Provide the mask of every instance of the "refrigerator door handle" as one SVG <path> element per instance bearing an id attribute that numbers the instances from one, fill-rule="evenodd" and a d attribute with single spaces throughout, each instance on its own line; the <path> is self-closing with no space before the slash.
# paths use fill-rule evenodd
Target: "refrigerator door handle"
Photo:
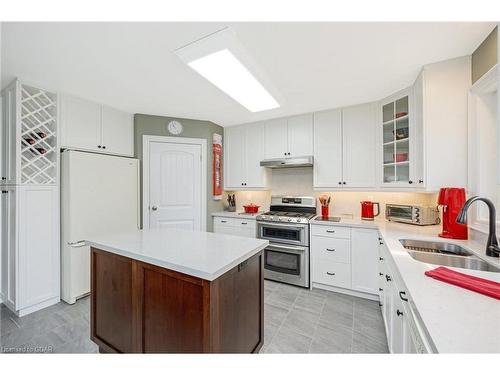
<path id="1" fill-rule="evenodd" d="M 86 246 L 86 245 L 84 240 L 80 240 L 78 241 L 70 242 L 66 243 L 72 247 L 81 247 Z"/>

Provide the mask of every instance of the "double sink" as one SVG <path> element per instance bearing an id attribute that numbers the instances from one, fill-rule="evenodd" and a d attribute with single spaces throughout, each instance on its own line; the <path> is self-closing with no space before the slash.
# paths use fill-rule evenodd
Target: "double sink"
<path id="1" fill-rule="evenodd" d="M 412 258 L 421 262 L 452 267 L 500 273 L 500 269 L 484 261 L 476 256 L 471 252 L 460 246 L 452 243 L 416 240 L 410 239 L 401 239 L 400 242 Z"/>

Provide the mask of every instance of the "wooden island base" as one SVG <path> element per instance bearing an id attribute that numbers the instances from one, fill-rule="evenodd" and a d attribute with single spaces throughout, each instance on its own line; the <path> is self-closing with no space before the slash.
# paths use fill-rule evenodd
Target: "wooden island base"
<path id="1" fill-rule="evenodd" d="M 91 338 L 99 347 L 99 352 L 124 353 L 254 353 L 259 351 L 263 344 L 264 337 L 263 268 L 263 258 L 262 251 L 227 272 L 213 281 L 209 281 L 121 256 L 91 247 Z"/>

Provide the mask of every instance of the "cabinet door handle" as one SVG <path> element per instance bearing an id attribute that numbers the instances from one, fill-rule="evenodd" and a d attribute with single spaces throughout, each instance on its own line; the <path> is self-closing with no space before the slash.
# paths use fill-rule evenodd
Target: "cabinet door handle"
<path id="1" fill-rule="evenodd" d="M 103 149 L 106 149 L 106 146 L 102 146 Z"/>
<path id="2" fill-rule="evenodd" d="M 386 281 L 388 281 L 388 282 L 392 280 L 392 278 L 388 275 L 386 275 Z"/>
<path id="3" fill-rule="evenodd" d="M 379 302 L 379 307 L 382 307 L 383 305 L 383 304 Z"/>
<path id="4" fill-rule="evenodd" d="M 343 185 L 346 185 L 346 183 L 347 182 L 343 181 Z"/>
<path id="5" fill-rule="evenodd" d="M 406 302 L 409 300 L 404 296 L 406 296 L 406 292 L 402 291 L 401 292 L 400 290 L 399 295 L 401 299 L 402 300 Z"/>
<path id="6" fill-rule="evenodd" d="M 383 291 L 383 288 L 378 288 L 379 291 Z"/>
<path id="7" fill-rule="evenodd" d="M 327 273 L 326 271 L 327 275 L 334 276 L 335 274 L 336 273 L 332 273 L 327 271 Z"/>
<path id="8" fill-rule="evenodd" d="M 418 181 L 421 185 L 423 183 L 423 179 L 421 179 Z"/>
<path id="9" fill-rule="evenodd" d="M 381 272 L 379 272 L 379 276 L 383 276 L 384 274 Z"/>
<path id="10" fill-rule="evenodd" d="M 396 314 L 397 312 L 397 316 L 403 316 L 403 312 L 398 309 L 397 310 Z"/>
<path id="11" fill-rule="evenodd" d="M 342 182 L 339 181 L 338 184 L 341 185 L 342 185 Z"/>
<path id="12" fill-rule="evenodd" d="M 335 233 L 335 230 L 326 230 L 327 233 Z"/>
<path id="13" fill-rule="evenodd" d="M 414 182 L 411 180 L 409 180 L 408 183 L 411 184 Z"/>
<path id="14" fill-rule="evenodd" d="M 383 257 L 379 257 L 379 260 L 382 261 L 385 259 Z"/>
<path id="15" fill-rule="evenodd" d="M 334 252 L 335 250 L 336 249 L 326 248 L 326 250 L 330 252 Z"/>
<path id="16" fill-rule="evenodd" d="M 102 146 L 100 145 L 97 146 L 98 148 L 102 148 Z"/>

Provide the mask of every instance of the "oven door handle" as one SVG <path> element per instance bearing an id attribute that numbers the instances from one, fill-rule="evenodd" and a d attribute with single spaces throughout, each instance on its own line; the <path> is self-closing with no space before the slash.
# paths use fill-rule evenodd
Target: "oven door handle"
<path id="1" fill-rule="evenodd" d="M 266 249 L 276 249 L 287 250 L 306 251 L 308 247 L 289 245 L 281 245 L 273 243 L 267 246 Z"/>
<path id="2" fill-rule="evenodd" d="M 292 225 L 284 223 L 283 224 L 277 223 L 270 224 L 268 223 L 259 223 L 259 225 L 261 228 L 265 226 L 266 227 L 275 227 L 282 228 L 284 227 L 292 229 L 304 230 L 307 226 L 307 224 L 301 226 L 297 225 Z"/>

